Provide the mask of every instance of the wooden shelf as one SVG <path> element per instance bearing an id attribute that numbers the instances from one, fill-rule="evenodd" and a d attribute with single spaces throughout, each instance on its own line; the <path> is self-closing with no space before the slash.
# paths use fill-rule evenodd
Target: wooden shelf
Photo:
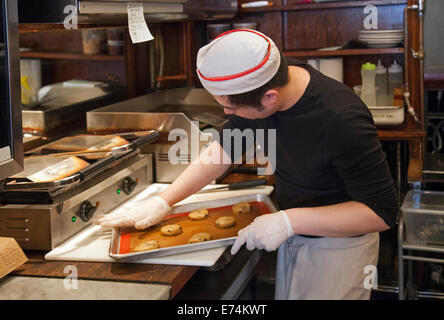
<path id="1" fill-rule="evenodd" d="M 380 139 L 381 140 L 391 141 L 398 140 L 403 140 L 422 139 L 426 136 L 426 132 L 424 130 L 416 129 L 410 129 L 406 128 L 404 129 L 393 129 L 395 130 L 387 129 L 378 129 L 377 132 Z"/>
<path id="2" fill-rule="evenodd" d="M 424 85 L 426 90 L 444 90 L 444 72 L 440 73 L 424 73 Z"/>
<path id="3" fill-rule="evenodd" d="M 285 51 L 283 56 L 290 57 L 315 57 L 336 56 L 344 56 L 365 55 L 369 55 L 392 54 L 400 54 L 404 53 L 404 47 L 396 47 L 394 48 L 377 48 L 349 49 L 325 51 L 315 50 L 290 51 Z"/>
<path id="4" fill-rule="evenodd" d="M 306 10 L 333 9 L 337 8 L 360 7 L 364 7 L 368 5 L 381 6 L 388 5 L 407 4 L 407 0 L 368 0 L 366 1 L 342 1 L 302 3 L 295 4 L 283 6 L 276 6 L 253 8 L 239 8 L 237 13 L 260 12 L 287 11 Z"/>
<path id="5" fill-rule="evenodd" d="M 23 58 L 49 59 L 53 59 L 76 60 L 84 60 L 107 61 L 124 61 L 125 57 L 122 55 L 104 55 L 106 54 L 98 55 L 90 55 L 81 53 L 59 52 L 32 51 L 24 52 L 20 52 L 20 57 Z"/>
<path id="6" fill-rule="evenodd" d="M 110 24 L 92 24 L 78 23 L 78 29 L 72 29 L 68 30 L 64 27 L 63 23 L 19 23 L 19 33 L 42 32 L 66 31 L 75 31 L 83 29 L 100 29 L 123 28 L 128 28 L 128 25 Z"/>

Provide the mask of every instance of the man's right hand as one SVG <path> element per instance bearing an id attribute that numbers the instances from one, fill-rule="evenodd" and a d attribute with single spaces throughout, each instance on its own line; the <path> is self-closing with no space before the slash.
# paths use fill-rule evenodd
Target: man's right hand
<path id="1" fill-rule="evenodd" d="M 161 222 L 166 215 L 171 211 L 171 208 L 163 198 L 159 196 L 154 196 L 152 198 L 135 202 L 131 202 L 120 207 L 112 213 L 98 217 L 92 222 L 105 228 L 126 227 L 134 227 L 137 229 L 144 229 Z"/>

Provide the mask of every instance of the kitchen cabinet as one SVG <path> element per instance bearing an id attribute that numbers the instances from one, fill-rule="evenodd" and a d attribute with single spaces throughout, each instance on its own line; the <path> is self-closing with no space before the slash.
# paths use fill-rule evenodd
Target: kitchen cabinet
<path id="1" fill-rule="evenodd" d="M 153 89 L 153 83 L 156 88 L 167 88 L 180 86 L 191 85 L 190 56 L 189 35 L 192 21 L 177 22 L 154 24 L 149 26 L 155 37 L 154 41 L 137 44 L 132 44 L 126 25 L 101 25 L 79 24 L 79 29 L 73 30 L 65 30 L 62 24 L 20 24 L 20 46 L 32 50 L 20 52 L 21 58 L 40 59 L 44 61 L 42 71 L 42 85 L 74 79 L 116 82 L 127 87 L 129 99 L 145 93 Z M 103 29 L 110 29 L 113 28 L 125 28 L 124 51 L 123 55 L 95 54 L 84 54 L 82 50 L 82 30 Z"/>

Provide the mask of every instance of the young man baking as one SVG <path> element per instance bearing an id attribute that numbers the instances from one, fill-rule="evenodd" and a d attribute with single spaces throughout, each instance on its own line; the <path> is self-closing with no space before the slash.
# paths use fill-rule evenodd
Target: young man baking
<path id="1" fill-rule="evenodd" d="M 278 248 L 275 299 L 370 299 L 370 289 L 365 285 L 366 267 L 377 265 L 379 246 L 379 233 L 395 225 L 399 207 L 393 180 L 369 110 L 359 98 L 346 86 L 320 73 L 308 65 L 297 61 L 288 63 L 270 38 L 254 30 L 232 30 L 223 34 L 199 50 L 197 61 L 197 73 L 203 86 L 225 110 L 229 120 L 224 129 L 276 129 L 276 161 L 274 170 L 277 201 L 280 211 L 260 216 L 240 232 L 231 250 L 234 255 L 244 243 L 248 250 L 264 249 L 270 252 Z M 174 204 L 193 194 L 224 173 L 234 160 L 231 150 L 223 150 L 224 143 L 215 141 L 200 156 L 200 158 L 220 155 L 218 163 L 195 161 L 163 192 L 139 208 L 135 207 L 124 213 L 106 215 L 97 222 L 105 227 L 132 226 L 141 229 L 160 222 Z M 263 148 L 266 154 L 269 147 L 266 142 Z"/>

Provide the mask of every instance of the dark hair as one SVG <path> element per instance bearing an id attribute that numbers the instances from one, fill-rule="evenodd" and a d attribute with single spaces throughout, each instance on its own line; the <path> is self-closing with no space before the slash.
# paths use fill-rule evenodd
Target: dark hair
<path id="1" fill-rule="evenodd" d="M 280 58 L 281 62 L 277 72 L 271 80 L 264 85 L 258 88 L 248 92 L 239 94 L 232 95 L 228 95 L 228 100 L 230 104 L 236 107 L 245 107 L 245 106 L 257 108 L 259 110 L 264 109 L 261 103 L 261 99 L 268 90 L 278 87 L 282 87 L 287 84 L 288 80 L 288 65 L 286 60 L 283 55 L 281 50 L 279 48 Z"/>

